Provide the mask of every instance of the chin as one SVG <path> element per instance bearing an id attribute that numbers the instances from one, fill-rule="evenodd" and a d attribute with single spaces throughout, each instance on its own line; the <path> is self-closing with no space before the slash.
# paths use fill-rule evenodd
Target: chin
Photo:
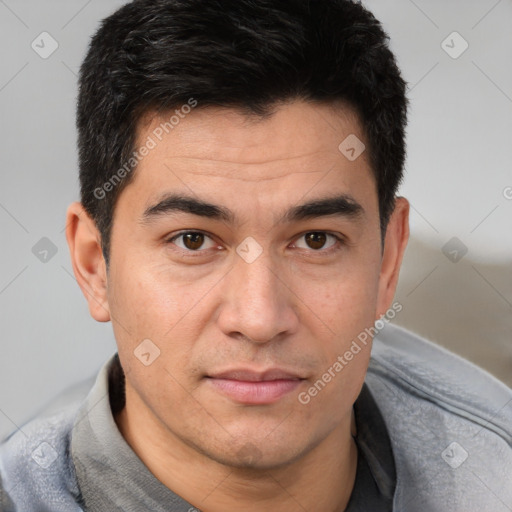
<path id="1" fill-rule="evenodd" d="M 256 471 L 262 471 L 276 469 L 289 465 L 309 451 L 310 447 L 302 446 L 299 447 L 293 446 L 289 443 L 281 443 L 281 446 L 277 447 L 265 440 L 240 442 L 240 439 L 237 443 L 232 440 L 229 444 L 229 450 L 223 449 L 202 449 L 203 454 L 223 465 L 241 470 Z"/>

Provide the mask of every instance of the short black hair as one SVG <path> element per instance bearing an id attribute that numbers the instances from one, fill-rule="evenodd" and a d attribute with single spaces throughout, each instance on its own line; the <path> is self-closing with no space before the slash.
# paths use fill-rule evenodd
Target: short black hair
<path id="1" fill-rule="evenodd" d="M 248 115 L 267 117 L 281 103 L 294 99 L 348 104 L 357 114 L 364 134 L 367 156 L 377 185 L 382 243 L 395 202 L 396 193 L 403 175 L 407 110 L 406 86 L 388 44 L 389 38 L 376 18 L 358 2 L 347 0 L 133 0 L 105 19 L 92 39 L 80 69 L 77 120 L 81 202 L 101 233 L 102 251 L 108 267 L 112 221 L 117 197 L 134 176 L 137 160 L 134 155 L 138 122 L 148 113 L 165 114 L 183 106 L 197 105 L 199 109 L 211 106 L 234 108 Z"/>

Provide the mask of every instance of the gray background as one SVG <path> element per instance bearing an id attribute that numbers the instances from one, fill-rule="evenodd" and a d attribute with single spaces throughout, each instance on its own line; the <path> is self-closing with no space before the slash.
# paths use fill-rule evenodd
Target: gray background
<path id="1" fill-rule="evenodd" d="M 411 103 L 406 178 L 400 193 L 411 201 L 411 235 L 396 296 L 404 308 L 394 321 L 466 356 L 512 385 L 512 30 L 512 0 L 443 0 L 371 0 L 364 2 L 384 24 L 408 84 Z M 89 315 L 86 302 L 73 276 L 64 232 L 66 207 L 79 196 L 74 121 L 76 75 L 88 43 L 100 20 L 125 2 L 97 0 L 0 0 L 0 41 L 1 45 L 0 100 L 2 119 L 0 126 L 0 226 L 2 238 L 0 257 L 0 303 L 2 335 L 0 363 L 0 438 L 28 419 L 62 389 L 94 374 L 115 348 L 111 325 L 96 323 Z M 51 41 L 40 33 L 47 31 L 60 46 L 45 60 L 30 46 L 34 40 L 41 52 L 50 50 Z M 470 46 L 456 59 L 452 57 L 463 48 L 460 36 L 450 36 L 455 30 Z M 40 253 L 50 246 L 41 238 L 49 239 L 57 252 Z"/>

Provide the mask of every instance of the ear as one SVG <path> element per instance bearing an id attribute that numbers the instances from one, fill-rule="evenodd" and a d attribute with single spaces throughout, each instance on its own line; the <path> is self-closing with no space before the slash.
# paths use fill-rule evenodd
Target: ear
<path id="1" fill-rule="evenodd" d="M 75 277 L 88 303 L 90 313 L 93 318 L 100 322 L 106 322 L 110 320 L 110 313 L 107 298 L 107 277 L 106 266 L 101 247 L 101 236 L 94 222 L 79 202 L 74 202 L 68 208 L 66 218 L 66 237 L 70 252 L 71 260 Z"/>
<path id="2" fill-rule="evenodd" d="M 389 308 L 394 297 L 395 293 L 404 252 L 409 238 L 409 202 L 404 197 L 397 197 L 395 201 L 395 207 L 388 223 L 384 244 L 379 281 L 376 316 L 375 320 L 379 319 Z"/>

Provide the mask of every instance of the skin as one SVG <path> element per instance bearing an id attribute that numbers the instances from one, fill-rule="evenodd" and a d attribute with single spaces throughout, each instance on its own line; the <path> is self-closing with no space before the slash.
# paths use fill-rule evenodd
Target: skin
<path id="1" fill-rule="evenodd" d="M 364 140 L 358 118 L 346 107 L 295 101 L 281 105 L 270 119 L 256 120 L 226 108 L 195 108 L 140 162 L 133 180 L 120 194 L 114 213 L 109 272 L 100 249 L 100 233 L 79 202 L 71 204 L 67 213 L 67 237 L 75 275 L 95 320 L 112 322 L 121 362 L 126 374 L 126 406 L 115 419 L 122 435 L 151 472 L 165 485 L 205 512 L 255 511 L 344 510 L 353 488 L 357 463 L 352 407 L 363 384 L 370 356 L 370 344 L 360 352 L 306 405 L 299 403 L 298 394 L 308 390 L 348 348 L 357 335 L 383 315 L 391 305 L 408 236 L 409 202 L 398 197 L 381 250 L 377 188 L 365 154 L 350 162 L 337 148 L 350 133 Z M 303 376 L 296 389 L 272 403 L 257 405 L 240 403 L 219 392 L 207 375 L 239 367 L 261 370 L 279 366 Z M 234 224 L 182 212 L 163 215 L 146 224 L 140 220 L 145 209 L 157 202 L 163 192 L 178 192 L 228 208 L 236 215 Z M 365 210 L 359 221 L 339 216 L 326 216 L 289 223 L 276 222 L 284 211 L 302 202 L 349 193 Z M 168 240 L 182 229 L 208 233 L 199 252 L 187 249 L 183 238 Z M 151 339 L 161 354 L 147 367 L 133 353 L 143 339 Z M 264 251 L 250 264 L 235 249 L 250 235 Z M 343 246 L 328 236 L 324 247 L 311 249 L 304 234 L 312 232 L 330 232 L 345 239 Z M 163 120 L 149 114 L 139 124 L 138 133 L 141 144 Z"/>

